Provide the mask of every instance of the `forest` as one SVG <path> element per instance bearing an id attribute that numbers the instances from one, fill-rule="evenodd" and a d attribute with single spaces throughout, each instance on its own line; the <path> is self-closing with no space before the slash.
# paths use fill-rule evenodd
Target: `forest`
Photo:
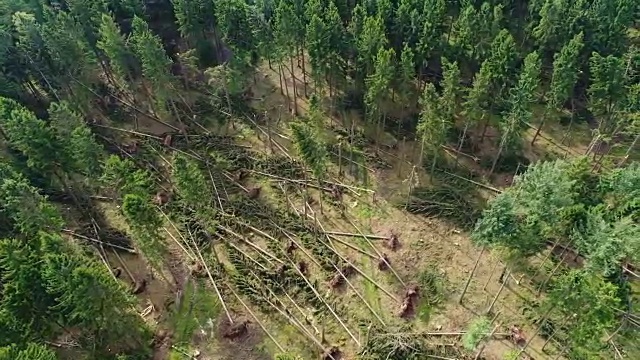
<path id="1" fill-rule="evenodd" d="M 235 360 L 427 360 L 640 359 L 640 1 L 629 0 L 0 0 L 0 360 Z"/>

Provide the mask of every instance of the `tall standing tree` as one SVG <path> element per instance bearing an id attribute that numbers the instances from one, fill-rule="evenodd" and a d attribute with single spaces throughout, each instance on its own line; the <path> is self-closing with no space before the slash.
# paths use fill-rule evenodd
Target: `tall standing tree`
<path id="1" fill-rule="evenodd" d="M 141 18 L 136 16 L 133 20 L 132 25 L 133 29 L 129 39 L 132 45 L 132 47 L 142 66 L 142 70 L 144 77 L 152 84 L 152 92 L 148 93 L 154 100 L 154 110 L 164 116 L 167 103 L 171 103 L 170 95 L 171 81 L 170 67 L 172 63 L 166 54 L 163 47 L 161 39 L 150 30 L 147 23 Z"/>
<path id="2" fill-rule="evenodd" d="M 167 248 L 162 237 L 158 231 L 162 224 L 162 221 L 155 207 L 148 198 L 137 194 L 126 194 L 123 200 L 122 211 L 134 235 L 134 239 L 136 246 L 140 249 L 151 265 L 157 268 L 159 268 L 167 252 Z"/>
<path id="3" fill-rule="evenodd" d="M 376 57 L 373 74 L 367 78 L 367 91 L 365 97 L 365 103 L 367 110 L 369 121 L 374 123 L 376 128 L 376 138 L 380 130 L 384 131 L 387 113 L 386 106 L 386 102 L 389 98 L 389 89 L 394 75 L 393 60 L 395 56 L 393 48 L 387 49 L 381 48 Z"/>
<path id="4" fill-rule="evenodd" d="M 444 57 L 442 58 L 443 76 L 443 81 L 442 85 L 443 87 L 441 99 L 443 113 L 453 124 L 459 111 L 459 104 L 462 99 L 463 91 L 460 83 L 461 79 L 460 69 L 457 62 L 451 62 Z"/>
<path id="5" fill-rule="evenodd" d="M 572 97 L 574 88 L 579 76 L 579 59 L 580 52 L 583 46 L 583 34 L 579 33 L 572 38 L 560 51 L 554 55 L 553 72 L 548 94 L 547 105 L 535 134 L 530 145 L 534 145 L 539 134 L 550 111 L 560 110 L 566 101 Z M 571 113 L 573 118 L 573 104 Z"/>
<path id="6" fill-rule="evenodd" d="M 411 105 L 414 98 L 415 86 L 414 80 L 415 78 L 415 57 L 411 48 L 406 42 L 400 55 L 400 62 L 397 77 L 397 85 L 400 102 L 406 110 Z"/>
<path id="7" fill-rule="evenodd" d="M 420 72 L 419 79 L 422 80 L 422 75 L 428 64 L 428 62 L 437 52 L 442 52 L 443 36 L 446 28 L 444 23 L 446 16 L 446 0 L 425 0 L 423 6 L 424 6 L 422 14 L 423 18 L 422 28 L 420 32 L 420 38 L 417 45 L 416 50 Z"/>
<path id="8" fill-rule="evenodd" d="M 509 112 L 501 124 L 501 139 L 498 152 L 491 167 L 490 174 L 492 174 L 505 148 L 515 144 L 521 139 L 521 133 L 524 128 L 523 123 L 528 123 L 532 116 L 532 107 L 535 101 L 535 92 L 539 85 L 541 66 L 541 60 L 537 52 L 532 52 L 525 58 L 523 67 L 519 77 L 518 82 L 515 87 L 511 89 L 511 93 L 508 102 L 510 106 Z"/>
<path id="9" fill-rule="evenodd" d="M 122 91 L 128 91 L 129 83 L 132 79 L 132 61 L 133 55 L 127 45 L 126 40 L 121 32 L 120 28 L 112 16 L 107 14 L 102 14 L 100 26 L 98 32 L 98 36 L 97 47 L 104 53 L 112 72 L 117 87 Z"/>
<path id="10" fill-rule="evenodd" d="M 56 133 L 59 142 L 63 144 L 63 148 L 69 161 L 69 166 L 66 172 L 76 172 L 89 177 L 98 175 L 100 171 L 100 159 L 102 155 L 102 147 L 97 142 L 91 131 L 80 114 L 73 110 L 68 102 L 63 101 L 59 103 L 52 103 L 49 108 L 50 122 Z"/>
<path id="11" fill-rule="evenodd" d="M 590 69 L 591 81 L 588 89 L 589 101 L 589 109 L 598 122 L 598 128 L 596 129 L 592 143 L 588 150 L 588 153 L 592 152 L 603 140 L 607 141 L 621 130 L 621 126 L 624 122 L 619 115 L 623 113 L 621 110 L 625 103 L 626 99 L 625 75 L 626 65 L 623 58 L 612 55 L 604 57 L 597 53 L 593 53 L 590 60 Z"/>
<path id="12" fill-rule="evenodd" d="M 431 82 L 426 85 L 420 100 L 421 109 L 420 116 L 417 128 L 417 134 L 421 141 L 420 166 L 422 166 L 423 156 L 425 150 L 425 146 L 432 152 L 431 176 L 433 176 L 442 144 L 445 143 L 447 134 L 451 126 L 451 119 L 447 119 L 442 109 L 435 87 Z"/>
<path id="13" fill-rule="evenodd" d="M 289 71 L 291 78 L 293 90 L 293 99 L 294 105 L 293 110 L 294 114 L 298 114 L 298 107 L 297 100 L 298 94 L 295 74 L 294 59 L 298 53 L 298 34 L 301 24 L 301 20 L 295 10 L 294 5 L 288 0 L 281 0 L 276 10 L 274 32 L 281 52 L 288 55 L 289 61 Z M 283 85 L 288 88 L 286 80 Z"/>

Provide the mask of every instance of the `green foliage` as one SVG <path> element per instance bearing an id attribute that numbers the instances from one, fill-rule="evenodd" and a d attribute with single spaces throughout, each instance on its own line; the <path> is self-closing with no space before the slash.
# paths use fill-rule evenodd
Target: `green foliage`
<path id="1" fill-rule="evenodd" d="M 463 346 L 466 350 L 471 351 L 475 350 L 478 345 L 486 338 L 488 334 L 491 330 L 491 322 L 485 317 L 480 317 L 473 320 L 469 325 L 465 333 L 462 337 L 462 342 Z"/>
<path id="2" fill-rule="evenodd" d="M 144 77 L 152 83 L 154 92 L 157 98 L 158 103 L 162 105 L 169 95 L 166 88 L 171 84 L 170 68 L 172 63 L 165 53 L 161 39 L 156 35 L 152 33 L 147 24 L 142 18 L 135 16 L 132 23 L 133 30 L 129 40 L 135 53 L 141 64 Z"/>
<path id="3" fill-rule="evenodd" d="M 39 119 L 30 111 L 10 99 L 0 98 L 0 113 L 6 114 L 3 120 L 2 128 L 12 147 L 23 153 L 27 158 L 27 165 L 43 173 L 49 174 L 53 173 L 55 168 L 64 160 L 59 157 L 63 152 L 59 143 L 56 139 L 53 131 L 44 121 Z"/>
<path id="4" fill-rule="evenodd" d="M 617 124 L 616 115 L 617 111 L 624 101 L 626 88 L 624 77 L 626 66 L 622 58 L 611 55 L 604 57 L 597 53 L 593 53 L 590 60 L 590 68 L 591 82 L 588 90 L 589 98 L 589 109 L 599 122 L 598 130 L 600 134 L 611 134 Z"/>
<path id="5" fill-rule="evenodd" d="M 32 186 L 20 175 L 5 170 L 4 173 L 9 176 L 3 178 L 0 184 L 0 199 L 2 202 L 2 209 L 13 221 L 17 230 L 23 234 L 30 235 L 36 235 L 41 229 L 46 229 L 50 231 L 58 231 L 62 226 L 63 222 L 55 207 L 46 201 L 46 198 L 39 194 L 38 190 Z"/>
<path id="6" fill-rule="evenodd" d="M 548 106 L 552 108 L 559 108 L 572 95 L 574 87 L 579 75 L 579 55 L 583 45 L 583 34 L 579 33 L 572 38 L 554 57 L 553 68 L 553 73 L 549 90 L 549 97 Z"/>
<path id="7" fill-rule="evenodd" d="M 115 21 L 113 17 L 107 14 L 102 14 L 99 30 L 99 38 L 97 42 L 97 47 L 104 53 L 108 60 L 111 69 L 117 78 L 118 85 L 124 88 L 128 87 L 126 80 L 131 78 L 131 72 L 130 59 L 132 55 L 129 49 L 118 25 Z"/>
<path id="8" fill-rule="evenodd" d="M 461 76 L 459 67 L 457 62 L 449 62 L 446 58 L 442 58 L 443 70 L 443 88 L 441 100 L 442 104 L 443 113 L 451 122 L 455 122 L 455 116 L 457 115 L 459 103 L 462 97 L 463 90 L 460 84 Z"/>
<path id="9" fill-rule="evenodd" d="M 380 48 L 375 60 L 374 71 L 367 79 L 367 91 L 365 95 L 365 104 L 368 111 L 369 121 L 376 123 L 384 114 L 380 105 L 389 95 L 389 88 L 393 78 L 394 70 L 392 61 L 394 57 L 394 49 L 388 49 Z"/>
<path id="10" fill-rule="evenodd" d="M 103 149 L 97 142 L 88 126 L 85 124 L 83 119 L 78 113 L 71 109 L 70 104 L 64 101 L 59 103 L 52 103 L 49 108 L 50 123 L 57 133 L 58 141 L 63 145 L 66 156 L 70 163 L 66 169 L 68 172 L 75 171 L 87 176 L 94 176 L 98 174 L 100 169 L 100 159 Z"/>
<path id="11" fill-rule="evenodd" d="M 122 159 L 115 155 L 111 155 L 105 162 L 103 166 L 103 174 L 101 179 L 103 183 L 109 186 L 113 186 L 121 195 L 130 194 L 137 194 L 141 196 L 149 196 L 152 190 L 153 183 L 149 173 L 145 170 L 140 169 L 130 159 Z"/>
<path id="12" fill-rule="evenodd" d="M 319 179 L 324 178 L 326 173 L 326 166 L 327 152 L 326 147 L 318 135 L 318 131 L 306 124 L 297 122 L 291 124 L 291 128 L 293 135 L 295 145 L 299 153 L 307 165 L 313 172 L 315 177 Z"/>
<path id="13" fill-rule="evenodd" d="M 122 211 L 135 236 L 136 245 L 139 247 L 151 263 L 157 266 L 162 260 L 167 251 L 165 243 L 159 233 L 159 229 L 162 225 L 162 220 L 155 207 L 148 199 L 136 194 L 130 193 L 124 196 L 122 207 Z"/>
<path id="14" fill-rule="evenodd" d="M 43 345 L 33 343 L 29 343 L 25 348 L 20 350 L 14 346 L 5 347 L 0 349 L 0 360 L 57 360 L 58 358 L 54 352 Z"/>
<path id="15" fill-rule="evenodd" d="M 420 117 L 417 128 L 417 134 L 420 138 L 423 145 L 435 151 L 444 143 L 451 124 L 452 119 L 447 119 L 442 110 L 442 106 L 438 97 L 435 87 L 432 83 L 428 83 L 425 87 L 424 91 L 420 99 L 420 104 L 422 108 L 420 113 Z"/>
<path id="16" fill-rule="evenodd" d="M 567 273 L 556 278 L 546 301 L 549 306 L 553 306 L 563 313 L 564 318 L 568 319 L 568 340 L 572 358 L 580 358 L 585 359 L 596 357 L 603 345 L 602 340 L 605 329 L 611 331 L 616 325 L 616 310 L 620 305 L 620 301 L 616 295 L 617 290 L 616 286 L 603 280 L 603 278 L 590 272 L 582 270 L 572 270 Z"/>

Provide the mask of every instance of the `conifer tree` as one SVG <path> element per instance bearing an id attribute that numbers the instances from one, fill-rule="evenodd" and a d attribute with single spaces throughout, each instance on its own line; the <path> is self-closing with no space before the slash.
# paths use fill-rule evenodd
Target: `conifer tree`
<path id="1" fill-rule="evenodd" d="M 455 122 L 455 119 L 458 113 L 458 105 L 462 98 L 462 88 L 460 83 L 461 79 L 460 70 L 457 62 L 451 62 L 444 57 L 442 58 L 443 76 L 443 89 L 441 99 L 443 113 L 451 122 Z"/>
<path id="2" fill-rule="evenodd" d="M 420 137 L 421 145 L 420 166 L 423 166 L 422 162 L 425 146 L 432 152 L 432 156 L 431 175 L 433 176 L 442 144 L 445 143 L 447 134 L 451 126 L 451 119 L 447 119 L 442 109 L 435 87 L 431 82 L 426 85 L 420 100 L 421 109 L 420 116 L 417 128 L 417 135 Z"/>
<path id="3" fill-rule="evenodd" d="M 420 32 L 422 31 L 421 22 L 423 20 L 422 11 L 424 10 L 424 6 L 419 0 L 400 0 L 395 15 L 395 22 L 393 32 L 395 36 L 394 44 L 396 48 L 400 48 L 403 43 L 412 49 L 417 46 L 420 36 Z"/>
<path id="4" fill-rule="evenodd" d="M 0 360 L 58 360 L 58 358 L 54 352 L 48 348 L 43 345 L 38 344 L 34 343 L 28 343 L 24 349 L 18 349 L 15 345 L 6 347 L 4 348 L 0 348 Z"/>
<path id="5" fill-rule="evenodd" d="M 553 72 L 548 93 L 547 106 L 537 130 L 530 145 L 534 144 L 543 126 L 549 111 L 554 110 L 560 110 L 565 102 L 572 96 L 574 88 L 579 76 L 579 58 L 580 52 L 583 46 L 583 34 L 579 33 L 572 38 L 560 51 L 554 55 Z"/>
<path id="6" fill-rule="evenodd" d="M 67 160 L 61 145 L 50 127 L 42 120 L 37 118 L 32 112 L 10 99 L 0 98 L 0 113 L 6 114 L 1 125 L 0 125 L 5 136 L 13 148 L 21 152 L 27 159 L 27 165 L 39 172 L 51 176 L 61 176 L 60 167 L 65 165 Z"/>
<path id="7" fill-rule="evenodd" d="M 446 12 L 446 5 L 445 0 L 425 0 L 423 6 L 423 23 L 418 44 L 416 48 L 417 57 L 419 58 L 420 69 L 426 66 L 428 60 L 434 56 L 434 53 L 441 51 L 443 41 L 442 37 L 445 30 L 444 23 Z"/>
<path id="8" fill-rule="evenodd" d="M 50 122 L 55 131 L 59 141 L 62 145 L 69 160 L 69 167 L 65 170 L 68 172 L 74 171 L 87 176 L 93 176 L 98 174 L 100 169 L 100 158 L 102 154 L 102 147 L 96 141 L 90 129 L 85 123 L 82 117 L 76 112 L 72 110 L 69 103 L 63 101 L 59 103 L 51 103 L 49 110 Z"/>
<path id="9" fill-rule="evenodd" d="M 501 124 L 501 140 L 498 152 L 493 163 L 489 174 L 492 174 L 505 148 L 521 139 L 520 134 L 523 129 L 523 123 L 528 123 L 532 115 L 532 106 L 535 100 L 535 92 L 539 84 L 539 79 L 541 68 L 541 61 L 537 52 L 532 52 L 525 58 L 523 67 L 519 77 L 518 82 L 515 87 L 511 89 L 509 100 L 510 109 L 508 114 Z"/>
<path id="10" fill-rule="evenodd" d="M 400 57 L 400 64 L 397 83 L 400 100 L 402 104 L 405 108 L 411 105 L 414 95 L 415 87 L 414 83 L 415 73 L 415 57 L 413 52 L 407 43 L 405 43 Z"/>
<path id="11" fill-rule="evenodd" d="M 384 131 L 386 120 L 386 110 L 384 106 L 385 100 L 389 99 L 389 89 L 394 75 L 393 60 L 395 56 L 393 49 L 380 49 L 376 57 L 374 71 L 372 75 L 367 78 L 367 92 L 365 96 L 365 103 L 367 110 L 369 121 L 374 123 L 377 129 L 376 136 L 378 135 L 380 130 Z"/>
<path id="12" fill-rule="evenodd" d="M 153 267 L 159 267 L 162 262 L 167 252 L 166 246 L 159 232 L 162 222 L 160 216 L 149 199 L 137 194 L 129 193 L 123 197 L 122 211 L 134 235 L 134 240 L 136 245 L 141 251 Z"/>
<path id="13" fill-rule="evenodd" d="M 169 88 L 171 85 L 171 77 L 170 73 L 171 61 L 167 56 L 162 45 L 161 39 L 156 35 L 152 33 L 147 24 L 142 18 L 135 16 L 132 23 L 132 33 L 129 38 L 133 49 L 142 66 L 142 70 L 144 77 L 152 84 L 153 95 L 156 111 L 164 112 L 166 104 L 169 100 Z"/>
<path id="14" fill-rule="evenodd" d="M 621 123 L 619 117 L 620 111 L 624 104 L 626 97 L 625 81 L 624 77 L 626 66 L 622 58 L 611 55 L 604 57 L 597 53 L 593 53 L 590 60 L 590 69 L 591 81 L 588 89 L 589 99 L 589 109 L 598 122 L 598 127 L 590 150 L 592 150 L 598 141 L 609 138 L 620 130 L 619 126 Z"/>
<path id="15" fill-rule="evenodd" d="M 131 52 L 126 43 L 126 41 L 113 17 L 107 14 L 102 14 L 100 26 L 98 32 L 98 37 L 97 46 L 105 55 L 113 74 L 115 80 L 119 89 L 124 90 L 128 90 L 128 83 L 132 78 L 131 60 L 132 56 Z"/>
<path id="16" fill-rule="evenodd" d="M 298 114 L 297 96 L 298 96 L 296 80 L 294 72 L 294 58 L 297 54 L 298 40 L 298 33 L 301 20 L 296 13 L 294 6 L 287 0 L 281 0 L 276 10 L 274 31 L 280 50 L 289 57 L 289 71 L 291 78 L 293 90 L 294 114 Z M 286 80 L 284 86 L 287 87 Z"/>

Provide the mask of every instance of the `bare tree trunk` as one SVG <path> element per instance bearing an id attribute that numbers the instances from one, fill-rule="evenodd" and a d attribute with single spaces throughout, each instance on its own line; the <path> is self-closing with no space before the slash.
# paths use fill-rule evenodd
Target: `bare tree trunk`
<path id="1" fill-rule="evenodd" d="M 498 152 L 495 157 L 491 168 L 489 174 L 489 176 L 493 175 L 494 171 L 499 160 L 501 156 L 504 149 L 504 146 L 506 141 L 501 141 L 501 143 Z"/>
<path id="2" fill-rule="evenodd" d="M 473 268 L 467 280 L 460 296 L 458 300 L 458 304 L 462 304 L 463 298 L 468 289 L 468 288 L 477 268 L 479 264 L 481 258 L 485 250 L 484 246 L 478 255 Z"/>
<path id="3" fill-rule="evenodd" d="M 284 66 L 281 64 L 279 64 L 280 71 L 282 74 L 281 85 L 281 87 L 283 82 L 284 84 L 284 88 L 286 95 L 287 99 L 288 111 L 291 111 L 291 100 L 287 84 L 286 85 L 286 80 L 285 75 L 282 69 L 283 69 Z"/>
<path id="4" fill-rule="evenodd" d="M 509 276 L 511 274 L 511 270 L 509 269 L 508 268 L 505 275 L 506 279 L 502 282 L 501 286 L 498 291 L 491 303 L 486 311 L 486 313 L 490 313 L 493 309 L 494 306 L 505 287 L 508 282 Z"/>
<path id="5" fill-rule="evenodd" d="M 280 89 L 281 95 L 284 95 L 283 80 L 282 67 L 280 63 L 278 65 L 278 73 L 279 77 Z M 288 98 L 288 95 L 287 96 Z"/>
<path id="6" fill-rule="evenodd" d="M 545 109 L 541 120 L 539 124 L 535 134 L 530 144 L 532 145 L 530 146 L 534 146 L 536 140 L 539 135 L 544 124 L 547 116 L 547 110 Z"/>
<path id="7" fill-rule="evenodd" d="M 460 139 L 457 150 L 457 153 L 460 153 L 463 146 L 465 137 L 468 130 L 469 122 L 467 121 L 465 121 L 465 125 L 463 129 L 463 132 Z M 456 166 L 458 166 L 459 165 L 458 156 L 456 156 Z"/>
<path id="8" fill-rule="evenodd" d="M 297 89 L 296 80 L 294 72 L 294 66 L 293 57 L 290 57 L 290 63 L 291 69 L 290 69 L 293 87 L 294 110 L 294 115 L 298 115 L 297 99 L 298 95 L 297 94 Z"/>
<path id="9" fill-rule="evenodd" d="M 304 47 L 300 46 L 300 51 L 299 51 L 302 61 L 303 84 L 304 86 L 304 94 L 305 98 L 308 98 L 307 82 L 306 77 L 305 60 L 304 51 Z"/>

